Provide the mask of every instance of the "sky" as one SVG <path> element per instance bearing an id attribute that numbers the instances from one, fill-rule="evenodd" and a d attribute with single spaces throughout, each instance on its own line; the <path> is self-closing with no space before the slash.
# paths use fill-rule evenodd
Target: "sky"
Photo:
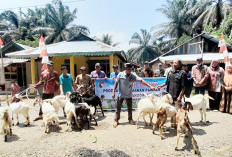
<path id="1" fill-rule="evenodd" d="M 127 50 L 136 45 L 129 45 L 129 41 L 133 34 L 136 32 L 140 33 L 140 29 L 146 29 L 150 32 L 152 27 L 158 24 L 169 21 L 163 14 L 162 14 L 155 9 L 162 7 L 161 5 L 165 4 L 166 0 L 79 0 L 63 0 L 63 2 L 70 2 L 65 4 L 69 6 L 70 10 L 78 9 L 77 18 L 74 22 L 74 24 L 87 26 L 90 30 L 90 36 L 93 37 L 94 36 L 101 37 L 102 34 L 108 33 L 112 35 L 114 42 L 120 42 L 119 47 L 123 49 L 123 50 Z M 18 13 L 20 10 L 16 7 L 34 6 L 43 5 L 47 3 L 52 2 L 52 0 L 0 0 L 1 3 L 0 8 L 0 12 L 2 12 L 2 9 L 12 8 L 16 8 L 18 9 L 10 9 Z M 22 10 L 25 11 L 25 9 Z"/>

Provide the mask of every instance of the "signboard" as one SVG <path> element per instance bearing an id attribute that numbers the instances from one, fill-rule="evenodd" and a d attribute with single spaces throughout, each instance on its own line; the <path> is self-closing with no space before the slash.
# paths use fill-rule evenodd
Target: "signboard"
<path id="1" fill-rule="evenodd" d="M 116 108 L 116 100 L 118 96 L 118 87 L 115 93 L 115 99 L 112 99 L 112 92 L 114 87 L 115 81 L 115 79 L 96 79 L 95 82 L 95 94 L 101 98 L 102 104 L 104 109 L 107 109 L 112 110 Z M 165 87 L 161 90 L 158 90 L 156 87 L 166 82 L 166 78 L 144 78 L 144 81 L 148 82 L 151 85 L 157 89 L 155 91 L 151 91 L 150 88 L 144 85 L 140 82 L 134 82 L 133 85 L 133 90 L 132 94 L 133 102 L 133 108 L 137 108 L 137 102 L 142 98 L 144 98 L 144 93 L 149 94 L 151 94 L 160 95 L 162 90 L 163 91 L 167 88 Z M 123 108 L 127 108 L 126 101 L 124 101 L 122 109 Z"/>

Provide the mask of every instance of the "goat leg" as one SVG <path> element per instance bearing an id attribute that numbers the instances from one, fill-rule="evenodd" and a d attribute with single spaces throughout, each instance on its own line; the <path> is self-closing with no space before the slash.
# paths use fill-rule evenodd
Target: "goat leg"
<path id="1" fill-rule="evenodd" d="M 179 131 L 177 131 L 177 141 L 176 145 L 175 150 L 178 151 L 179 137 L 180 139 L 181 132 Z"/>
<path id="2" fill-rule="evenodd" d="M 18 114 L 16 114 L 17 121 L 16 125 L 20 125 L 19 124 Z"/>
<path id="3" fill-rule="evenodd" d="M 103 112 L 102 104 L 99 104 L 103 117 L 104 117 L 104 110 Z"/>
<path id="4" fill-rule="evenodd" d="M 94 106 L 95 110 L 93 115 L 97 114 L 96 113 L 96 109 L 97 110 L 96 106 Z"/>
<path id="5" fill-rule="evenodd" d="M 193 147 L 194 154 L 197 154 L 197 151 L 194 138 L 192 134 L 192 140 L 191 138 Z"/>
<path id="6" fill-rule="evenodd" d="M 63 112 L 65 119 L 66 117 L 65 108 L 63 106 Z"/>
<path id="7" fill-rule="evenodd" d="M 140 117 L 142 112 L 139 112 L 137 120 L 137 130 L 139 128 L 138 124 L 139 120 Z"/>

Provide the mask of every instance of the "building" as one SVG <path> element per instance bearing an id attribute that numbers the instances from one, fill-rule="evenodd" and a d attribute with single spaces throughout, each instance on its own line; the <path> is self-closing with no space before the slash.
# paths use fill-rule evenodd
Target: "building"
<path id="1" fill-rule="evenodd" d="M 58 43 L 47 45 L 47 50 L 50 61 L 51 59 L 55 63 L 54 67 L 60 75 L 61 71 L 61 66 L 66 65 L 73 78 L 79 73 L 79 69 L 82 65 L 87 67 L 87 72 L 89 73 L 94 70 L 95 66 L 97 62 L 101 63 L 102 69 L 107 73 L 108 77 L 113 70 L 112 66 L 115 64 L 119 65 L 119 69 L 122 70 L 125 59 L 121 53 L 124 53 L 121 49 L 107 45 L 101 42 L 94 40 L 94 39 L 80 33 L 75 37 L 67 41 L 63 41 Z M 8 57 L 13 58 L 30 59 L 30 63 L 29 61 L 26 65 L 27 75 L 27 84 L 34 84 L 40 80 L 41 67 L 42 67 L 41 63 L 41 59 L 39 57 L 41 51 L 38 46 L 37 48 L 35 48 L 19 51 L 12 53 L 7 54 Z"/>
<path id="2" fill-rule="evenodd" d="M 180 59 L 183 63 L 190 64 L 195 64 L 198 57 L 202 57 L 204 61 L 205 64 L 209 64 L 212 60 L 216 60 L 217 58 L 223 65 L 224 61 L 224 57 L 222 53 L 219 53 L 219 46 L 218 48 L 219 39 L 218 39 L 213 36 L 206 33 L 202 33 L 194 37 L 188 41 L 181 45 L 176 47 L 151 61 L 150 63 L 154 69 L 158 69 L 157 68 L 158 63 L 165 63 L 166 65 L 170 64 L 171 61 L 175 59 Z M 229 52 L 232 52 L 232 48 L 231 46 L 227 44 L 227 48 Z M 229 53 L 231 60 L 232 58 L 232 53 Z"/>
<path id="3" fill-rule="evenodd" d="M 0 85 L 2 90 L 5 90 L 5 86 L 8 90 L 9 88 L 12 80 L 18 81 L 16 82 L 22 87 L 26 86 L 26 61 L 27 63 L 28 59 L 14 59 L 8 58 L 5 56 L 9 53 L 11 53 L 17 51 L 30 49 L 33 48 L 25 45 L 24 45 L 11 41 L 2 48 L 3 58 L 4 69 L 5 75 L 6 84 L 2 85 Z M 0 67 L 2 64 L 2 60 L 0 60 Z"/>

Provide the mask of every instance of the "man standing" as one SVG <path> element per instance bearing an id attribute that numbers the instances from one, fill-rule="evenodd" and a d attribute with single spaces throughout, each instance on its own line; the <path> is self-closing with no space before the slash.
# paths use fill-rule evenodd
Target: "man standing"
<path id="1" fill-rule="evenodd" d="M 186 84 L 187 80 L 187 76 L 185 72 L 182 70 L 181 69 L 182 66 L 180 65 L 182 64 L 180 60 L 177 59 L 173 61 L 173 68 L 168 74 L 167 79 L 165 83 L 157 87 L 160 88 L 161 88 L 167 85 L 167 91 L 173 98 L 175 105 L 176 108 L 179 109 L 181 104 L 181 100 L 184 94 Z M 171 125 L 172 127 L 176 127 L 176 122 L 175 118 L 172 118 L 171 121 Z"/>
<path id="2" fill-rule="evenodd" d="M 195 94 L 203 94 L 204 96 L 205 92 L 205 91 L 207 83 L 207 73 L 208 67 L 205 65 L 203 65 L 203 61 L 201 57 L 200 57 L 198 58 L 197 59 L 197 65 L 196 65 L 192 67 L 192 77 L 194 81 L 193 84 L 195 88 Z"/>
<path id="3" fill-rule="evenodd" d="M 163 84 L 157 87 L 160 88 L 161 88 L 167 85 L 167 92 L 172 96 L 174 101 L 178 103 L 177 104 L 181 102 L 182 97 L 184 94 L 186 84 L 187 80 L 187 76 L 185 72 L 186 71 L 181 70 L 181 64 L 182 64 L 180 60 L 177 59 L 173 61 L 173 68 L 169 73 L 167 77 L 167 81 Z"/>
<path id="4" fill-rule="evenodd" d="M 118 85 L 119 85 L 119 94 L 117 100 L 117 107 L 115 115 L 115 121 L 113 125 L 115 127 L 116 127 L 120 124 L 118 122 L 120 118 L 120 114 L 123 101 L 126 100 L 128 109 L 128 119 L 130 124 L 134 125 L 135 123 L 132 118 L 132 92 L 133 82 L 138 81 L 147 86 L 152 90 L 156 89 L 150 85 L 139 77 L 134 73 L 130 72 L 132 71 L 132 66 L 130 63 L 126 63 L 125 65 L 125 69 L 124 71 L 119 73 L 116 79 L 112 95 L 113 100 L 115 97 L 115 91 Z"/>
<path id="5" fill-rule="evenodd" d="M 62 95 L 66 95 L 67 92 L 73 92 L 73 88 L 75 91 L 75 85 L 72 77 L 71 74 L 70 75 L 67 71 L 67 67 L 66 66 L 62 66 L 61 69 L 62 73 L 59 78 L 60 90 L 60 94 Z"/>
<path id="6" fill-rule="evenodd" d="M 191 94 L 192 91 L 193 81 L 191 74 L 191 71 L 188 70 L 188 65 L 187 64 L 183 64 L 182 66 L 182 70 L 184 70 L 185 71 L 187 76 L 187 80 L 185 89 L 185 93 L 184 93 L 187 98 L 189 98 Z"/>
<path id="7" fill-rule="evenodd" d="M 79 91 L 81 94 L 85 94 L 87 91 L 89 87 L 92 83 L 90 76 L 87 74 L 86 73 L 86 68 L 87 67 L 83 66 L 80 68 L 81 74 L 80 74 L 76 77 L 75 84 L 81 88 L 77 88 L 81 90 Z"/>
<path id="8" fill-rule="evenodd" d="M 159 63 L 158 66 L 159 70 L 158 68 L 155 72 L 155 77 L 164 77 L 164 75 L 165 71 L 164 71 L 162 63 Z"/>
<path id="9" fill-rule="evenodd" d="M 141 77 L 154 77 L 155 76 L 154 72 L 150 69 L 150 66 L 148 61 L 145 61 L 144 64 L 144 68 L 141 73 Z"/>
<path id="10" fill-rule="evenodd" d="M 117 76 L 119 73 L 118 69 L 118 65 L 113 65 L 113 70 L 115 71 L 110 74 L 110 78 L 114 79 L 118 77 Z"/>
<path id="11" fill-rule="evenodd" d="M 55 64 L 51 61 L 50 61 L 47 63 L 48 69 L 43 71 L 41 74 L 41 80 L 35 85 L 33 86 L 36 88 L 40 87 L 42 85 L 44 86 L 42 96 L 42 100 L 47 99 L 52 99 L 57 92 L 58 94 L 59 84 L 59 77 L 57 72 L 55 71 L 54 70 L 53 64 Z M 38 120 L 43 118 L 42 115 L 43 115 L 41 106 L 40 108 L 39 117 L 38 117 L 34 120 Z"/>
<path id="12" fill-rule="evenodd" d="M 101 71 L 101 67 L 100 63 L 96 63 L 95 66 L 95 70 L 91 72 L 90 76 L 92 79 L 101 78 L 106 78 L 105 72 L 103 71 Z"/>

